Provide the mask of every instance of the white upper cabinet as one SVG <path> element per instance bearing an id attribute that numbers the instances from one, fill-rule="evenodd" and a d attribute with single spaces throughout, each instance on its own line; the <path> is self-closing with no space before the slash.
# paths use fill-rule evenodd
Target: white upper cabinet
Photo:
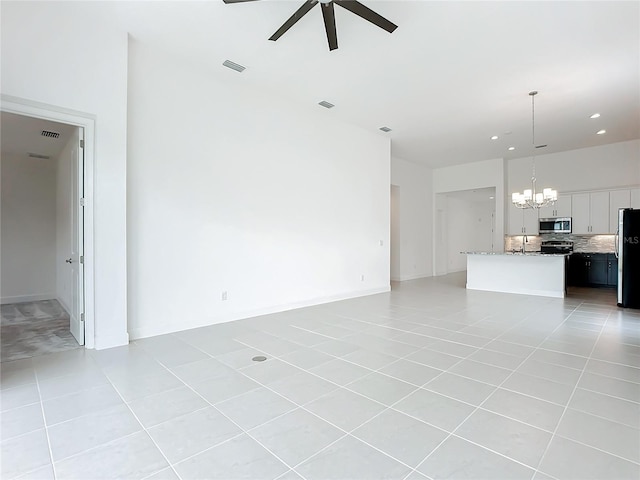
<path id="1" fill-rule="evenodd" d="M 572 194 L 572 234 L 586 234 L 590 233 L 590 193 L 583 193 L 581 194 Z"/>
<path id="2" fill-rule="evenodd" d="M 571 217 L 572 213 L 572 195 L 559 195 L 555 205 L 555 217 Z"/>
<path id="3" fill-rule="evenodd" d="M 519 209 L 510 204 L 508 208 L 508 235 L 538 235 L 539 218 L 572 217 L 572 233 L 578 235 L 615 234 L 618 227 L 618 209 L 623 208 L 633 208 L 640 209 L 640 188 L 625 189 L 568 194 L 559 195 L 555 205 L 537 209 Z"/>
<path id="4" fill-rule="evenodd" d="M 572 233 L 577 234 L 605 234 L 609 233 L 609 192 L 595 192 L 591 193 L 572 194 Z"/>
<path id="5" fill-rule="evenodd" d="M 591 194 L 591 233 L 598 234 L 605 234 L 609 233 L 609 192 L 596 192 Z"/>
<path id="6" fill-rule="evenodd" d="M 629 208 L 631 205 L 631 194 L 630 190 L 616 190 L 610 192 L 609 228 L 609 233 L 615 234 L 617 232 L 618 224 L 618 210 L 621 208 Z"/>
<path id="7" fill-rule="evenodd" d="M 508 235 L 523 235 L 523 210 L 516 207 L 514 205 L 510 205 L 508 209 L 508 222 L 509 220 L 508 229 Z"/>
<path id="8" fill-rule="evenodd" d="M 640 209 L 640 188 L 635 188 L 637 189 L 632 189 L 630 193 L 631 198 L 631 202 L 630 204 L 631 208 Z"/>
<path id="9" fill-rule="evenodd" d="M 527 235 L 538 235 L 539 228 L 539 224 L 538 220 L 539 218 L 538 214 L 538 210 L 534 209 L 525 209 L 523 212 L 523 233 Z"/>
<path id="10" fill-rule="evenodd" d="M 557 200 L 554 205 L 549 206 L 539 209 L 539 218 L 571 217 L 572 213 L 572 196 L 567 194 L 568 195 L 559 195 Z"/>
<path id="11" fill-rule="evenodd" d="M 535 209 L 520 209 L 510 204 L 509 209 L 509 222 L 508 235 L 538 235 L 538 211 Z"/>

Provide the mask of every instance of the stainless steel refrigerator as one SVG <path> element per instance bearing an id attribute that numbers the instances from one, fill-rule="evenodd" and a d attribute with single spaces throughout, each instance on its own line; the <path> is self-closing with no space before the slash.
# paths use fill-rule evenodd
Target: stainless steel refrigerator
<path id="1" fill-rule="evenodd" d="M 618 228 L 616 247 L 618 259 L 618 284 L 617 305 L 623 307 L 636 308 L 640 308 L 640 209 L 629 209 L 619 209 Z"/>

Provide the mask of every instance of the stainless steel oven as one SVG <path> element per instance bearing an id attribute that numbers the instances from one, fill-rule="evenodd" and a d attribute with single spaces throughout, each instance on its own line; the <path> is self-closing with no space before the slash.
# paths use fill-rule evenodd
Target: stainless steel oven
<path id="1" fill-rule="evenodd" d="M 572 233 L 572 221 L 571 217 L 558 217 L 554 218 L 539 218 L 539 234 L 550 233 Z"/>

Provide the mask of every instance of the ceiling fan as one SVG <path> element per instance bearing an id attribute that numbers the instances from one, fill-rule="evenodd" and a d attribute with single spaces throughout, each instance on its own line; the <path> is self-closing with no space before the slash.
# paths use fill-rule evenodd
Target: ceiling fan
<path id="1" fill-rule="evenodd" d="M 321 4 L 329 48 L 330 51 L 338 48 L 338 44 L 335 21 L 334 3 L 346 9 L 390 33 L 392 33 L 398 26 L 367 7 L 358 1 L 354 0 L 306 0 L 304 4 L 268 39 L 274 41 L 278 39 L 305 15 L 317 4 Z M 226 4 L 246 2 L 255 0 L 223 0 Z"/>

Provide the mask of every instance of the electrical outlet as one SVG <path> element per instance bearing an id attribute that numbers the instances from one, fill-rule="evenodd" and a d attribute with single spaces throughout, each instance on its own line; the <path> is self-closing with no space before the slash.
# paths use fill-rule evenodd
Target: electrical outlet
<path id="1" fill-rule="evenodd" d="M 382 240 L 380 240 L 379 244 L 381 245 L 379 246 L 384 246 L 384 241 Z"/>
<path id="2" fill-rule="evenodd" d="M 361 276 L 361 281 L 364 281 L 365 277 L 363 273 Z"/>
<path id="3" fill-rule="evenodd" d="M 221 299 L 222 301 L 226 301 L 228 299 L 228 295 L 227 291 L 223 291 L 221 294 Z"/>

